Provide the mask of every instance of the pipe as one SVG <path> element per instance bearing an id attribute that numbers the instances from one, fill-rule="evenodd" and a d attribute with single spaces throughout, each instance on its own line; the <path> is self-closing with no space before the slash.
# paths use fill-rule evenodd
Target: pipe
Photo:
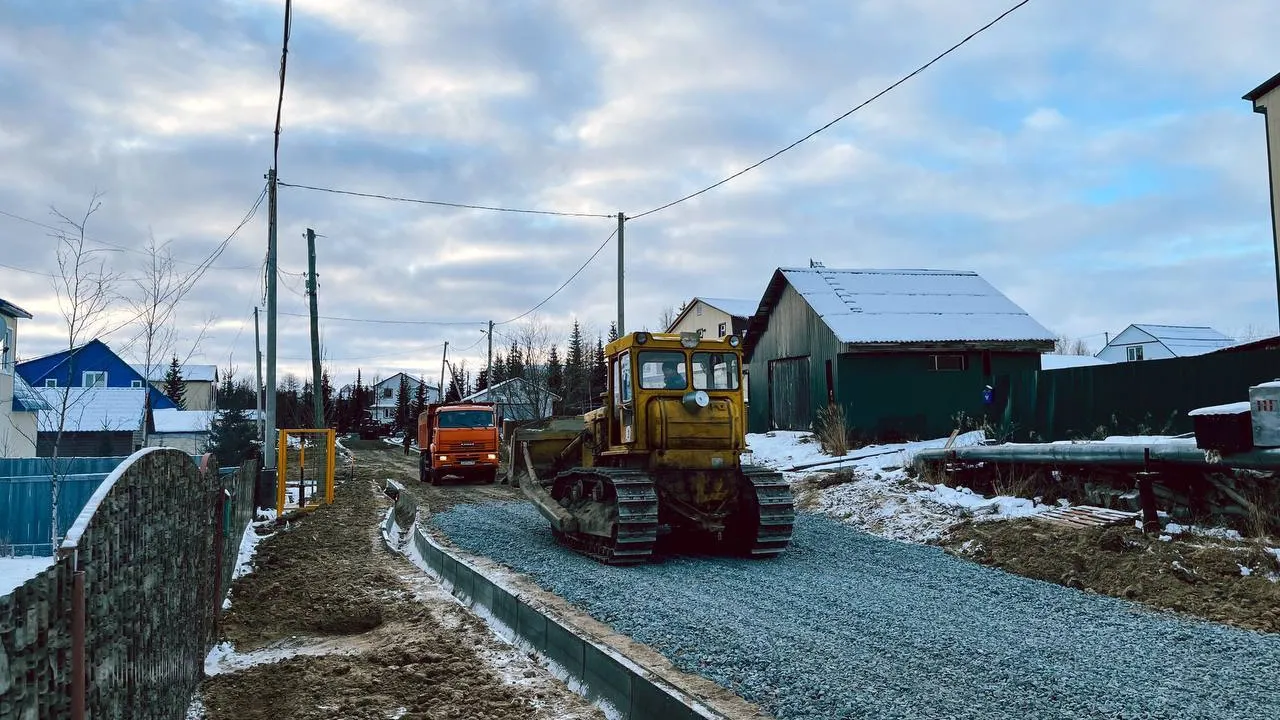
<path id="1" fill-rule="evenodd" d="M 1056 465 L 1102 465 L 1143 468 L 1149 453 L 1149 463 L 1187 465 L 1208 468 L 1264 470 L 1280 471 L 1280 448 L 1257 449 L 1223 456 L 1215 462 L 1209 462 L 1206 452 L 1192 444 L 1160 442 L 1149 444 L 1087 442 L 1083 443 L 1009 444 L 993 446 L 972 446 L 948 449 L 928 449 L 917 452 L 915 460 L 917 465 L 944 463 L 951 461 L 992 462 Z"/>

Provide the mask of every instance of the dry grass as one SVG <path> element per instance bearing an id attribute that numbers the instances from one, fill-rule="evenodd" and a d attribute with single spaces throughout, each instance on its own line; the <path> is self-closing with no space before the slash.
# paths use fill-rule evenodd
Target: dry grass
<path id="1" fill-rule="evenodd" d="M 842 457 L 848 454 L 850 447 L 848 429 L 843 407 L 838 404 L 830 404 L 818 413 L 815 424 L 815 435 L 824 453 L 834 457 Z"/>

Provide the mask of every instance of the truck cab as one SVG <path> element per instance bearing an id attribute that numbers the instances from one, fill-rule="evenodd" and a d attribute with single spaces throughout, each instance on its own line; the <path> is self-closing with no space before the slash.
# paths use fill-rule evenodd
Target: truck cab
<path id="1" fill-rule="evenodd" d="M 431 403 L 418 417 L 418 443 L 420 450 L 420 481 L 437 485 L 449 476 L 489 483 L 496 481 L 499 465 L 499 436 L 494 404 L 490 403 Z"/>

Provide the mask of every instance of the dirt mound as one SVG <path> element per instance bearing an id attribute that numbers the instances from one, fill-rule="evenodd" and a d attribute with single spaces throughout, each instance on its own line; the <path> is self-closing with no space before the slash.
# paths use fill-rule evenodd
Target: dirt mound
<path id="1" fill-rule="evenodd" d="M 1256 544 L 1190 536 L 1168 540 L 1143 535 L 1135 528 L 1123 526 L 1085 529 L 1067 528 L 1032 519 L 994 522 L 968 522 L 955 528 L 941 544 L 951 553 L 1013 573 L 1096 593 L 1129 599 L 1157 609 L 1175 611 L 1226 624 L 1268 632 L 1280 632 L 1280 584 L 1268 578 L 1280 570 L 1276 559 Z"/>

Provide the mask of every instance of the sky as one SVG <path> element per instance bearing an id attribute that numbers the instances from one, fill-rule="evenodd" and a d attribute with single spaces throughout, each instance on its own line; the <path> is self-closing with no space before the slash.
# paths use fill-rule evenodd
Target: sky
<path id="1" fill-rule="evenodd" d="M 625 224 L 625 329 L 658 329 L 663 310 L 697 295 L 758 300 L 776 267 L 931 268 L 977 271 L 1053 332 L 1086 340 L 1094 351 L 1131 322 L 1210 325 L 1235 336 L 1275 334 L 1277 309 L 1263 118 L 1241 96 L 1280 70 L 1271 0 L 1209 4 L 1192 0 L 1033 0 L 946 58 L 800 146 L 704 195 Z M 839 0 L 790 3 L 773 0 L 637 0 L 622 5 L 582 0 L 296 0 L 293 9 L 278 166 L 281 183 L 458 203 L 608 215 L 639 215 L 746 167 L 856 106 L 1014 5 L 1014 0 Z M 5 0 L 0 3 L 0 135 L 0 296 L 36 315 L 21 325 L 18 353 L 26 359 L 65 347 L 66 331 L 49 275 L 57 272 L 51 210 L 81 215 L 96 190 L 104 194 L 86 230 L 97 257 L 125 278 L 119 293 L 134 293 L 149 236 L 167 243 L 180 262 L 197 263 L 232 232 L 260 196 L 271 164 L 284 0 Z M 617 220 L 493 212 L 363 198 L 284 186 L 279 189 L 279 373 L 309 373 L 305 230 L 315 230 L 323 353 L 339 381 L 403 371 L 438 379 L 443 343 L 472 370 L 483 367 L 489 319 L 499 349 L 532 320 L 562 338 L 575 318 L 594 336 L 616 318 L 617 245 L 612 239 L 570 284 L 532 313 L 610 237 Z M 179 354 L 253 376 L 253 306 L 262 306 L 268 217 L 264 204 L 184 300 L 177 317 Z M 128 325 L 105 339 L 128 360 L 140 353 Z M 122 324 L 132 316 L 122 300 L 113 311 Z"/>

